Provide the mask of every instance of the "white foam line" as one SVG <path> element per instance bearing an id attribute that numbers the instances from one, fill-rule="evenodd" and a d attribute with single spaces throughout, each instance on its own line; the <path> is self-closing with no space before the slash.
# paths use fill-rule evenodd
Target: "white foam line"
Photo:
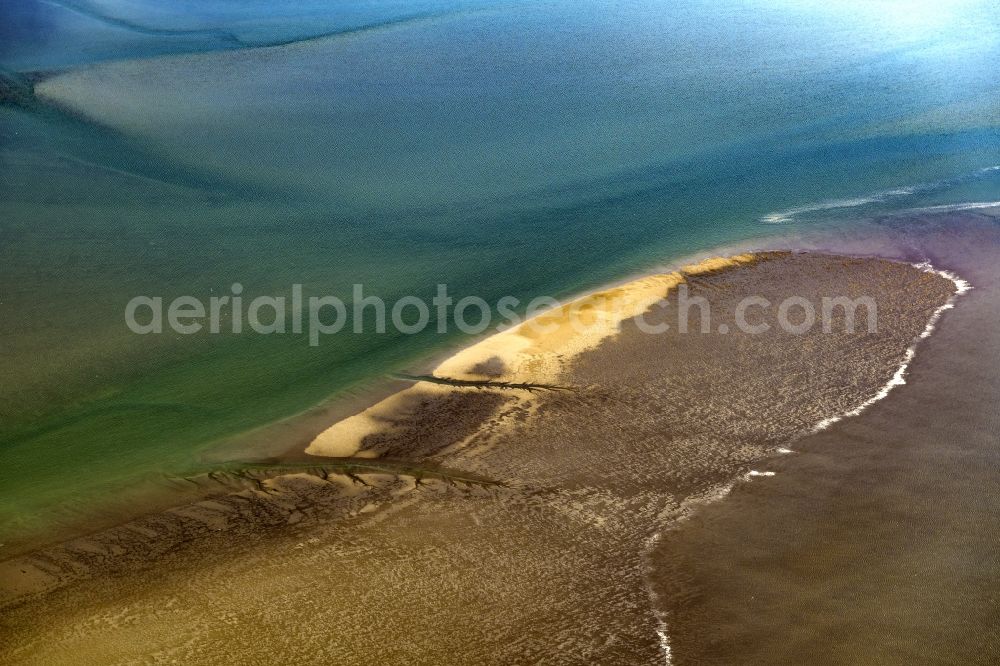
<path id="1" fill-rule="evenodd" d="M 660 610 L 658 605 L 659 597 L 650 582 L 654 570 L 652 555 L 667 527 L 673 528 L 689 519 L 698 508 L 720 501 L 729 495 L 739 482 L 747 482 L 753 477 L 772 477 L 777 474 L 771 471 L 761 472 L 754 469 L 724 486 L 718 487 L 702 494 L 685 499 L 677 510 L 669 506 L 661 512 L 659 518 L 660 528 L 653 531 L 646 541 L 641 554 L 645 569 L 644 576 L 651 609 L 656 621 L 655 631 L 664 666 L 672 666 L 672 652 L 666 614 Z"/>
<path id="2" fill-rule="evenodd" d="M 655 630 L 664 666 L 672 666 L 672 649 L 670 643 L 666 614 L 659 610 L 658 603 L 659 597 L 650 582 L 654 567 L 652 563 L 652 554 L 666 529 L 667 524 L 673 527 L 687 520 L 694 512 L 696 507 L 707 505 L 723 499 L 732 491 L 737 482 L 733 482 L 699 495 L 685 499 L 677 509 L 668 506 L 659 515 L 660 529 L 654 530 L 645 543 L 641 556 L 644 563 L 644 577 L 652 612 L 656 620 Z"/>
<path id="3" fill-rule="evenodd" d="M 888 200 L 920 193 L 938 190 L 968 181 L 1000 170 L 1000 164 L 949 179 L 886 190 L 862 197 L 832 200 L 790 208 L 785 210 L 764 215 L 759 221 L 769 224 L 778 224 L 792 222 L 800 215 L 807 213 L 857 207 L 884 202 Z M 955 207 L 949 206 L 932 207 L 921 210 L 968 210 L 998 206 L 1000 202 L 994 203 L 959 204 Z"/>
<path id="4" fill-rule="evenodd" d="M 666 620 L 666 614 L 661 611 L 658 606 L 659 596 L 654 590 L 650 580 L 653 570 L 651 559 L 652 554 L 661 537 L 661 531 L 654 531 L 646 541 L 641 555 L 644 562 L 644 580 L 652 612 L 656 622 L 655 631 L 658 641 L 659 650 L 662 657 L 664 666 L 672 666 L 672 651 L 669 639 L 668 626 Z"/>
<path id="5" fill-rule="evenodd" d="M 763 223 L 774 224 L 792 222 L 798 216 L 805 213 L 816 212 L 846 208 L 854 208 L 870 204 L 881 203 L 889 199 L 913 195 L 918 192 L 929 190 L 941 186 L 937 183 L 920 185 L 897 188 L 876 193 L 870 196 L 826 201 L 788 209 L 784 211 L 769 214 L 760 218 Z"/>
<path id="6" fill-rule="evenodd" d="M 1000 201 L 995 201 L 991 202 L 975 202 L 939 205 L 912 209 L 907 212 L 959 212 L 963 211 L 996 208 L 1000 207 Z"/>
<path id="7" fill-rule="evenodd" d="M 897 195 L 892 193 L 895 191 L 869 197 L 828 201 L 815 204 L 792 208 L 783 211 L 762 216 L 761 221 L 770 224 L 775 224 L 791 222 L 799 215 L 805 213 L 846 208 L 851 208 L 881 201 L 888 196 L 899 196 L 912 193 L 899 190 Z"/>
<path id="8" fill-rule="evenodd" d="M 642 554 L 645 570 L 644 574 L 645 584 L 650 602 L 650 607 L 656 621 L 655 632 L 657 636 L 659 649 L 665 666 L 672 666 L 672 651 L 669 639 L 668 627 L 665 615 L 658 607 L 659 596 L 654 590 L 650 580 L 653 569 L 651 561 L 651 555 L 661 538 L 661 533 L 655 530 L 646 541 Z"/>
<path id="9" fill-rule="evenodd" d="M 923 332 L 918 336 L 907 350 L 902 363 L 887 384 L 882 387 L 880 391 L 856 408 L 845 413 L 824 419 L 813 428 L 812 432 L 819 432 L 844 419 L 859 415 L 876 403 L 888 396 L 895 387 L 906 384 L 906 373 L 916 354 L 916 349 L 919 341 L 928 338 L 934 331 L 938 322 L 945 311 L 954 308 L 957 298 L 969 292 L 972 288 L 970 283 L 949 271 L 936 269 L 927 262 L 912 265 L 920 270 L 938 275 L 953 282 L 956 290 L 946 303 L 935 310 Z"/>
<path id="10" fill-rule="evenodd" d="M 701 495 L 684 499 L 678 511 L 667 507 L 660 515 L 661 529 L 654 531 L 646 541 L 642 553 L 642 558 L 645 564 L 645 579 L 652 612 L 656 620 L 655 631 L 664 666 L 672 666 L 672 653 L 666 614 L 659 610 L 658 603 L 659 596 L 649 582 L 654 569 L 651 560 L 652 554 L 660 540 L 667 524 L 673 527 L 685 521 L 693 514 L 696 507 L 704 506 L 724 499 L 735 487 L 739 481 L 747 482 L 756 477 L 774 477 L 776 472 L 752 470 L 737 480 Z M 925 329 L 907 350 L 902 364 L 888 383 L 874 396 L 855 409 L 841 415 L 825 419 L 814 427 L 813 432 L 818 432 L 843 419 L 861 414 L 864 410 L 887 396 L 894 387 L 905 383 L 905 374 L 909 364 L 913 361 L 919 341 L 930 336 L 944 312 L 953 308 L 958 297 L 967 293 L 973 288 L 970 283 L 949 271 L 936 269 L 927 262 L 912 265 L 923 271 L 936 274 L 953 282 L 956 290 L 944 305 L 936 309 Z M 795 453 L 792 449 L 781 447 L 776 452 L 783 454 Z M 1000 170 L 1000 166 L 990 168 Z"/>

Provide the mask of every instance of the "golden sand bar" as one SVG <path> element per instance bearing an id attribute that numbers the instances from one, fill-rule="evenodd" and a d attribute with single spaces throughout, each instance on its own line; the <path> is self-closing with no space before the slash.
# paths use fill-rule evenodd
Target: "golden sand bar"
<path id="1" fill-rule="evenodd" d="M 880 392 L 908 358 L 908 350 L 955 294 L 953 281 L 902 262 L 813 254 L 761 253 L 754 264 L 713 271 L 716 261 L 684 273 L 691 297 L 709 300 L 714 318 L 730 320 L 748 294 L 777 303 L 795 294 L 875 298 L 882 328 L 848 333 L 842 312 L 829 332 L 818 326 L 803 335 L 789 335 L 775 327 L 765 334 L 685 335 L 677 325 L 657 336 L 622 318 L 617 334 L 565 363 L 558 382 L 574 391 L 523 391 L 445 387 L 422 382 L 393 398 L 412 401 L 375 424 L 390 430 L 364 440 L 365 447 L 387 460 L 314 459 L 281 468 L 206 473 L 196 484 L 180 483 L 190 502 L 0 564 L 0 663 L 62 664 L 167 661 L 208 664 L 255 661 L 263 652 L 283 661 L 316 663 L 499 664 L 547 661 L 612 664 L 663 664 L 667 650 L 686 655 L 704 622 L 684 604 L 703 593 L 694 576 L 676 575 L 675 561 L 658 540 L 705 501 L 725 496 L 736 483 L 771 484 L 768 472 L 784 473 L 774 452 L 792 447 L 830 414 L 850 414 Z M 654 306 L 644 319 L 653 326 L 674 314 Z"/>
<path id="2" fill-rule="evenodd" d="M 514 327 L 499 332 L 454 354 L 434 369 L 433 375 L 457 379 L 494 379 L 511 382 L 557 383 L 571 359 L 619 333 L 623 322 L 643 314 L 691 276 L 702 275 L 727 268 L 757 261 L 761 255 L 745 253 L 728 257 L 709 258 L 673 272 L 650 275 L 616 286 L 590 293 L 535 316 Z M 423 383 L 397 393 L 360 413 L 338 422 L 317 436 L 306 449 L 308 454 L 330 457 L 375 457 L 374 453 L 364 449 L 365 438 L 391 427 L 391 423 L 429 397 L 456 390 L 447 386 L 437 386 Z"/>

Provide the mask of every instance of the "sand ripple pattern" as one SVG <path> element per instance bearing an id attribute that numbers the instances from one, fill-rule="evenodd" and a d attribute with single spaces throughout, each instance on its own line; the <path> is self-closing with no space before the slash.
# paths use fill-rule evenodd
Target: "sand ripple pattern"
<path id="1" fill-rule="evenodd" d="M 718 321 L 725 321 L 743 296 L 761 295 L 776 303 L 788 296 L 869 295 L 879 303 L 878 333 L 789 335 L 777 330 L 760 335 L 679 333 L 649 336 L 627 320 L 617 334 L 578 354 L 558 379 L 578 390 L 521 397 L 486 390 L 437 388 L 395 421 L 389 437 L 366 441 L 366 447 L 397 461 L 437 465 L 501 482 L 503 486 L 469 486 L 433 479 L 419 484 L 385 481 L 393 496 L 369 512 L 305 511 L 296 523 L 210 535 L 164 555 L 141 575 L 97 576 L 7 610 L 2 629 L 10 638 L 0 652 L 5 663 L 231 663 L 260 657 L 305 663 L 541 663 L 664 664 L 670 638 L 647 587 L 647 551 L 658 535 L 704 499 L 721 495 L 736 482 L 767 483 L 767 459 L 830 415 L 848 413 L 880 390 L 905 359 L 907 350 L 955 288 L 950 280 L 903 263 L 808 254 L 770 253 L 753 262 L 687 277 L 693 296 L 706 296 Z"/>

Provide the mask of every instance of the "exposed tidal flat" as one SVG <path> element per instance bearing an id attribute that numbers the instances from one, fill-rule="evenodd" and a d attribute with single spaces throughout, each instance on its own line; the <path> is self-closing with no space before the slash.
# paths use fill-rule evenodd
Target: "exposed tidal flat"
<path id="1" fill-rule="evenodd" d="M 974 285 L 932 328 L 900 386 L 863 413 L 803 437 L 765 467 L 777 476 L 765 483 L 739 484 L 720 502 L 708 504 L 662 534 L 651 554 L 651 584 L 660 599 L 678 663 L 775 663 L 994 664 L 1000 657 L 997 590 L 997 468 L 1000 425 L 993 405 L 998 395 L 996 367 L 1000 354 L 995 323 L 1000 309 L 996 272 L 998 223 L 996 206 L 991 211 L 950 213 L 916 211 L 861 225 L 862 234 L 804 235 L 801 246 L 848 252 L 867 251 L 914 260 L 922 257 L 947 266 Z"/>
<path id="2" fill-rule="evenodd" d="M 996 663 L 996 402 L 996 203 L 1000 198 L 998 8 L 992 2 L 642 0 L 630 4 L 456 0 L 330 2 L 13 0 L 0 4 L 0 558 L 3 567 L 5 656 L 15 661 L 222 660 L 240 649 L 319 661 L 337 646 L 361 662 L 384 644 L 386 661 L 479 659 L 662 662 L 668 647 L 675 663 L 786 661 Z M 454 355 L 456 336 L 339 335 L 312 349 L 304 336 L 136 336 L 122 324 L 124 305 L 136 294 L 208 297 L 239 281 L 249 293 L 284 295 L 293 283 L 349 300 L 354 282 L 389 301 L 411 294 L 428 298 L 442 281 L 457 295 L 573 298 L 630 276 L 651 275 L 638 291 L 669 287 L 684 258 L 788 250 L 812 250 L 808 258 L 783 255 L 693 280 L 698 289 L 746 285 L 783 293 L 794 284 L 873 289 L 887 299 L 884 336 L 853 346 L 808 338 L 783 345 L 716 336 L 681 340 L 671 353 L 644 347 L 622 312 L 609 314 L 597 338 L 499 339 Z M 432 372 L 442 360 L 449 376 L 573 385 L 576 391 L 524 392 L 384 381 L 391 374 Z M 975 286 L 917 347 L 906 337 L 932 317 L 949 285 L 909 265 L 926 263 L 968 279 Z M 305 449 L 366 458 L 307 457 Z M 817 434 L 797 436 L 868 406 Z"/>
<path id="3" fill-rule="evenodd" d="M 266 651 L 285 660 L 368 659 L 377 641 L 379 660 L 504 663 L 553 659 L 610 663 L 662 663 L 671 641 L 662 602 L 649 587 L 658 535 L 704 500 L 720 493 L 831 414 L 850 412 L 889 382 L 935 313 L 956 294 L 954 281 L 903 262 L 812 253 L 767 252 L 693 266 L 662 287 L 664 297 L 681 282 L 711 303 L 713 318 L 730 319 L 742 298 L 756 294 L 777 303 L 787 296 L 866 295 L 878 302 L 879 331 L 847 333 L 841 316 L 831 333 L 698 334 L 642 332 L 629 316 L 612 332 L 580 346 L 554 332 L 549 346 L 519 349 L 521 365 L 491 366 L 490 379 L 523 379 L 536 367 L 570 391 L 528 392 L 434 386 L 363 437 L 366 459 L 316 459 L 299 473 L 248 471 L 201 482 L 231 487 L 213 497 L 4 563 L 5 659 L 16 663 L 109 662 L 162 658 L 212 663 Z M 512 345 L 478 344 L 442 364 L 470 376 L 483 376 L 479 364 Z M 653 307 L 643 312 L 651 324 L 667 314 Z M 547 363 L 533 365 L 529 357 L 551 354 Z"/>
<path id="4" fill-rule="evenodd" d="M 0 66 L 12 73 L 0 114 L 0 269 L 3 281 L 0 405 L 0 480 L 11 496 L 0 508 L 0 539 L 6 549 L 62 534 L 81 521 L 77 509 L 117 497 L 152 478 L 195 473 L 228 454 L 235 462 L 274 453 L 274 432 L 305 446 L 318 433 L 287 426 L 287 419 L 311 412 L 354 400 L 388 373 L 412 370 L 457 344 L 455 336 L 341 335 L 312 350 L 305 339 L 288 336 L 134 336 L 121 324 L 125 304 L 136 294 L 209 297 L 240 281 L 249 293 L 285 295 L 292 284 L 348 299 L 353 282 L 390 301 L 405 295 L 427 296 L 443 281 L 459 296 L 567 297 L 694 253 L 786 232 L 789 225 L 924 206 L 996 201 L 997 169 L 995 8 L 972 4 L 940 15 L 883 16 L 863 2 L 841 11 L 820 4 L 684 2 L 640 2 L 608 12 L 602 3 L 374 2 L 331 11 L 327 2 L 282 9 L 263 3 L 186 3 L 177 11 L 152 3 L 5 2 Z"/>

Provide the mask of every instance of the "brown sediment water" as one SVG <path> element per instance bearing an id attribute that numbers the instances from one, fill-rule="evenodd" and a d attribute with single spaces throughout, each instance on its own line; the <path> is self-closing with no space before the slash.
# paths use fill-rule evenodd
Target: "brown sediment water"
<path id="1" fill-rule="evenodd" d="M 1000 233 L 995 214 L 959 212 L 944 215 L 916 212 L 870 223 L 859 233 L 812 234 L 802 245 L 851 252 L 867 251 L 950 267 L 974 286 L 936 325 L 933 334 L 920 341 L 916 359 L 892 394 L 857 416 L 795 441 L 789 452 L 760 467 L 775 476 L 737 486 L 724 501 L 706 504 L 662 535 L 650 553 L 650 581 L 669 632 L 674 664 L 1000 664 L 1000 548 L 1000 480 L 1000 419 L 996 406 L 1000 397 L 1000 332 L 1000 281 L 995 270 Z"/>
<path id="2" fill-rule="evenodd" d="M 606 321 L 606 333 L 582 343 L 571 338 L 562 357 L 557 343 L 531 341 L 543 356 L 542 377 L 530 376 L 533 364 L 490 364 L 491 371 L 516 367 L 519 379 L 556 381 L 575 390 L 531 393 L 421 384 L 396 396 L 353 450 L 400 465 L 433 466 L 467 475 L 475 484 L 399 472 L 322 478 L 311 473 L 282 477 L 240 491 L 245 509 L 206 504 L 175 510 L 170 521 L 125 526 L 129 533 L 100 534 L 4 563 L 7 596 L 0 658 L 13 663 L 123 662 L 150 659 L 226 664 L 265 653 L 280 660 L 406 663 L 522 663 L 548 660 L 599 663 L 659 663 L 677 652 L 661 589 L 648 585 L 657 579 L 656 537 L 705 498 L 718 494 L 831 415 L 855 411 L 890 382 L 935 313 L 956 292 L 953 281 L 905 263 L 869 258 L 777 252 L 687 271 L 682 277 L 692 296 L 710 302 L 713 323 L 731 323 L 741 299 L 756 295 L 777 304 L 791 295 L 817 302 L 824 296 L 871 297 L 878 303 L 878 332 L 845 333 L 842 314 L 832 322 L 833 333 L 788 334 L 776 327 L 765 333 L 679 331 L 675 325 L 660 335 L 645 334 L 630 316 L 646 311 L 647 324 L 671 321 L 672 310 L 653 305 L 681 281 L 657 283 L 642 309 Z M 527 347 L 520 341 L 458 355 L 438 368 L 451 376 L 478 376 L 484 363 L 509 350 L 521 361 Z M 128 555 L 142 544 L 162 542 L 161 528 L 175 535 L 168 548 L 145 550 L 143 558 Z"/>

